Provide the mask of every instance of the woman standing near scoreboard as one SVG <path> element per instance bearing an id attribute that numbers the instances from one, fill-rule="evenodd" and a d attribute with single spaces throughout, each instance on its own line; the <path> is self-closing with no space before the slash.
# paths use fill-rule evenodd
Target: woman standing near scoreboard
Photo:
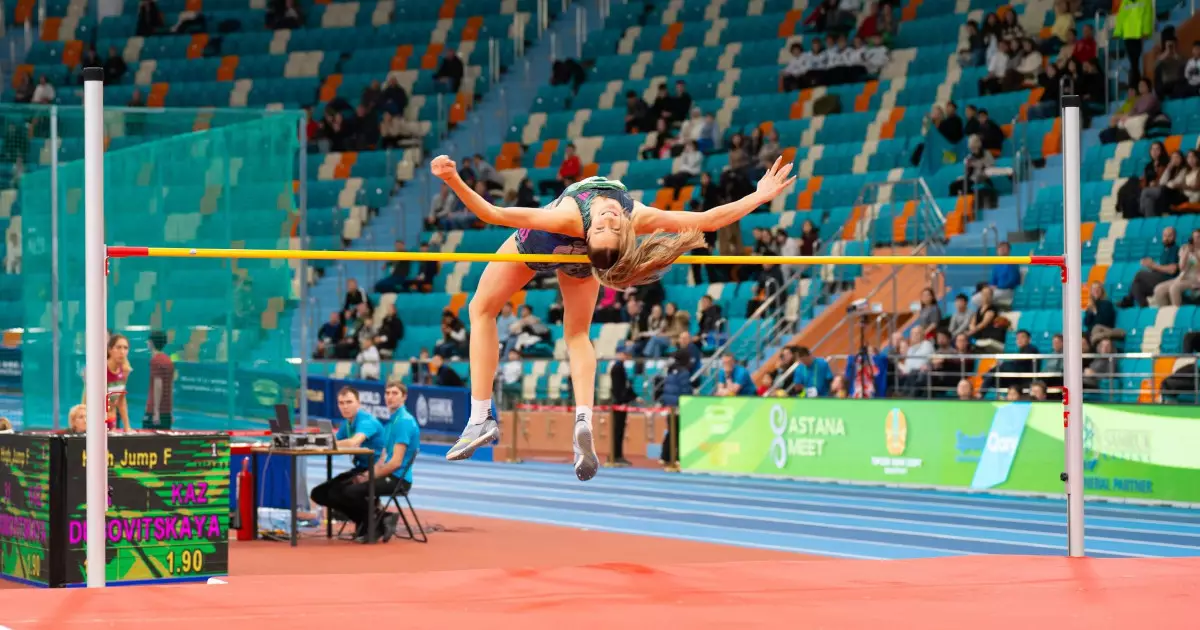
<path id="1" fill-rule="evenodd" d="M 128 378 L 132 368 L 128 360 L 130 345 L 128 340 L 124 335 L 114 334 L 108 338 L 107 350 L 106 423 L 109 430 L 116 429 L 118 416 L 121 421 L 122 430 L 128 432 L 132 430 L 129 418 L 127 399 L 127 386 Z M 85 386 L 83 400 L 86 404 L 86 388 Z"/>

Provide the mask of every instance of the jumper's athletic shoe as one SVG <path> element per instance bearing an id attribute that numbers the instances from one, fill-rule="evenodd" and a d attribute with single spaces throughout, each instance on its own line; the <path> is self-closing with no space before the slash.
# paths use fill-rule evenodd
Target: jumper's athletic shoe
<path id="1" fill-rule="evenodd" d="M 474 451 L 479 447 L 500 439 L 500 432 L 498 424 L 490 411 L 485 421 L 477 424 L 468 424 L 458 441 L 450 448 L 446 455 L 446 459 L 452 461 L 464 460 L 470 458 Z"/>
<path id="2" fill-rule="evenodd" d="M 583 416 L 579 416 L 574 426 L 574 448 L 575 460 L 574 467 L 578 480 L 587 481 L 595 476 L 599 467 L 599 461 L 594 446 L 592 428 L 583 418 Z"/>

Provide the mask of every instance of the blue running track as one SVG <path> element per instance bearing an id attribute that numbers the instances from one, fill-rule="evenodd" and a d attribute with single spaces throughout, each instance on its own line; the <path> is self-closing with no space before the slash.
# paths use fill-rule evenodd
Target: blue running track
<path id="1" fill-rule="evenodd" d="M 900 559 L 982 554 L 1064 555 L 1066 546 L 1065 501 L 945 492 L 667 473 L 654 470 L 604 469 L 592 482 L 580 483 L 567 465 L 524 463 L 447 462 L 438 457 L 421 455 L 416 464 L 412 500 L 418 509 L 615 532 L 859 559 Z M 1088 503 L 1086 552 L 1093 557 L 1165 557 L 1200 556 L 1200 510 Z M 312 461 L 308 474 L 311 485 L 324 480 L 324 463 Z"/>

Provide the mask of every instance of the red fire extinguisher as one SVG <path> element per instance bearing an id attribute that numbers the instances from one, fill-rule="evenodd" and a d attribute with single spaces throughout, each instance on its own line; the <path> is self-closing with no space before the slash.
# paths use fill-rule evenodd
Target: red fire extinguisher
<path id="1" fill-rule="evenodd" d="M 240 525 L 237 535 L 237 540 L 242 541 L 253 540 L 254 533 L 252 529 L 254 521 L 253 475 L 249 469 L 249 456 L 242 459 L 241 471 L 237 474 L 238 494 L 238 505 Z"/>

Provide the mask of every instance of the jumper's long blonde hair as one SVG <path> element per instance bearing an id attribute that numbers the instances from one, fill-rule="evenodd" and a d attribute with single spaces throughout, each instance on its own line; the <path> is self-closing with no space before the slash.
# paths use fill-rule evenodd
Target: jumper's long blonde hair
<path id="1" fill-rule="evenodd" d="M 593 273 L 601 284 L 616 289 L 623 289 L 651 282 L 680 256 L 707 245 L 702 231 L 688 230 L 675 234 L 659 230 L 639 241 L 632 228 L 621 231 L 621 242 L 617 251 L 607 250 L 588 251 L 593 264 Z"/>

